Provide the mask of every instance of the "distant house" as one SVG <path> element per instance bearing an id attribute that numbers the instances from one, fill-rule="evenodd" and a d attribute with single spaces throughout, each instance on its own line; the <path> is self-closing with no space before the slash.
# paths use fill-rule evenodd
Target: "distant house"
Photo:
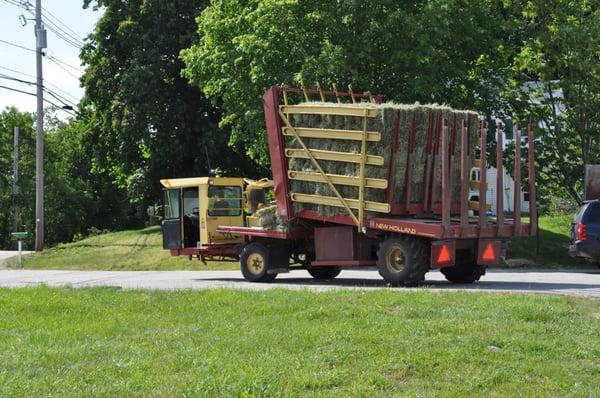
<path id="1" fill-rule="evenodd" d="M 503 194 L 504 210 L 505 213 L 514 213 L 514 199 L 515 193 L 514 184 L 514 180 L 507 171 L 505 167 L 503 170 L 503 185 L 502 190 Z M 497 207 L 497 189 L 496 185 L 497 169 L 494 167 L 488 167 L 486 174 L 486 180 L 488 187 L 487 192 L 486 203 L 491 205 L 491 211 L 492 215 L 496 215 Z M 527 191 L 527 186 L 522 186 L 521 191 L 521 213 L 529 213 L 529 194 Z M 503 133 L 503 141 L 504 149 L 514 141 L 512 130 L 507 133 L 505 130 Z M 471 170 L 471 181 L 480 181 L 480 169 L 474 166 Z M 470 200 L 479 200 L 479 190 L 470 190 Z M 526 140 L 526 135 L 522 134 L 522 139 Z M 522 163 L 522 167 L 526 167 L 526 163 Z"/>

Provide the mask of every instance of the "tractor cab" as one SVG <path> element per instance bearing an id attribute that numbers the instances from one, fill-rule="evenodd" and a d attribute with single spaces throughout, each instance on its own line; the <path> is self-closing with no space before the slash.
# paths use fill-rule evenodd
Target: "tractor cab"
<path id="1" fill-rule="evenodd" d="M 199 177 L 197 178 L 165 179 L 160 181 L 164 188 L 163 195 L 163 218 L 162 222 L 163 238 L 163 248 L 173 250 L 191 248 L 198 249 L 226 245 L 230 245 L 245 242 L 243 237 L 217 232 L 217 226 L 245 226 L 245 213 L 251 215 L 266 203 L 265 189 L 272 186 L 272 181 L 265 179 L 259 181 L 230 177 Z"/>

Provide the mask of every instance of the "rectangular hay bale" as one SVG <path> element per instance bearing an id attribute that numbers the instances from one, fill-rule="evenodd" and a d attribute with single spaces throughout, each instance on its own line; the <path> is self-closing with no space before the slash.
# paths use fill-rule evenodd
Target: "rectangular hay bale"
<path id="1" fill-rule="evenodd" d="M 441 201 L 441 136 L 436 137 L 436 127 L 441 118 L 445 118 L 449 127 L 449 141 L 456 143 L 449 149 L 452 160 L 451 171 L 452 202 L 457 202 L 460 198 L 460 127 L 462 119 L 467 123 L 469 142 L 468 148 L 471 159 L 474 159 L 475 149 L 479 141 L 479 116 L 476 112 L 454 110 L 446 106 L 413 104 L 407 105 L 388 103 L 381 104 L 361 103 L 352 106 L 357 107 L 368 107 L 370 112 L 377 116 L 367 118 L 367 131 L 380 133 L 380 141 L 368 140 L 366 144 L 367 154 L 383 157 L 383 166 L 365 165 L 365 177 L 387 180 L 392 159 L 393 135 L 397 117 L 399 119 L 398 142 L 393 168 L 393 203 L 403 203 L 406 192 L 406 172 L 409 143 L 409 132 L 414 121 L 414 142 L 411 167 L 410 203 L 423 203 L 428 133 L 431 128 L 438 144 L 438 151 L 431 173 L 436 176 L 434 183 L 439 186 L 433 203 Z M 364 127 L 364 117 L 328 114 L 292 113 L 287 116 L 294 127 L 303 128 L 362 131 Z M 302 140 L 308 148 L 320 150 L 360 154 L 361 141 L 310 137 L 303 137 Z M 325 182 L 290 180 L 292 192 L 333 197 L 336 196 Z M 359 176 L 360 164 L 329 160 L 318 160 L 319 164 L 326 173 L 347 176 Z M 303 210 L 315 210 L 323 216 L 346 214 L 346 209 L 338 207 L 295 202 L 293 207 L 296 212 Z M 290 158 L 288 162 L 288 171 L 318 172 L 310 159 Z M 387 190 L 366 187 L 365 192 L 365 200 L 376 202 L 386 202 Z M 344 198 L 357 199 L 360 193 L 357 186 L 334 185 Z M 296 139 L 288 134 L 286 148 L 302 148 Z M 329 103 L 303 103 L 315 107 L 321 105 L 326 109 L 340 105 Z"/>

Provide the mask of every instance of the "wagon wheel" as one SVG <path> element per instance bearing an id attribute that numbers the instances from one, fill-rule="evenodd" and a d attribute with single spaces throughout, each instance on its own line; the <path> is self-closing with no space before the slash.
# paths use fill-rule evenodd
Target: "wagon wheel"
<path id="1" fill-rule="evenodd" d="M 415 285 L 423 281 L 429 268 L 429 252 L 427 242 L 419 238 L 404 236 L 390 236 L 384 240 L 381 244 L 377 254 L 377 263 L 378 271 L 385 281 L 393 285 Z"/>
<path id="2" fill-rule="evenodd" d="M 267 273 L 269 266 L 269 249 L 261 243 L 253 242 L 244 247 L 240 256 L 240 265 L 241 271 L 245 279 L 252 282 L 270 282 L 276 278 L 277 274 L 271 274 Z"/>

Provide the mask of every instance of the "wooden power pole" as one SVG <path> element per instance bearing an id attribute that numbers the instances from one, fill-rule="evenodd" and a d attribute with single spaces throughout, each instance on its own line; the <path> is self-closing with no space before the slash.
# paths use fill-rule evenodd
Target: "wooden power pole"
<path id="1" fill-rule="evenodd" d="M 17 232 L 19 227 L 19 223 L 18 194 L 18 187 L 19 165 L 19 139 L 20 131 L 19 127 L 14 127 L 14 135 L 13 154 L 14 158 L 13 171 L 13 178 L 12 193 L 14 217 L 13 220 L 13 228 L 12 232 Z"/>
<path id="2" fill-rule="evenodd" d="M 36 145 L 36 221 L 35 250 L 40 252 L 44 247 L 44 149 L 44 139 L 43 120 L 44 116 L 43 105 L 43 94 L 42 51 L 46 46 L 46 31 L 42 23 L 41 6 L 41 0 L 36 0 L 35 21 L 36 51 L 37 99 Z"/>

